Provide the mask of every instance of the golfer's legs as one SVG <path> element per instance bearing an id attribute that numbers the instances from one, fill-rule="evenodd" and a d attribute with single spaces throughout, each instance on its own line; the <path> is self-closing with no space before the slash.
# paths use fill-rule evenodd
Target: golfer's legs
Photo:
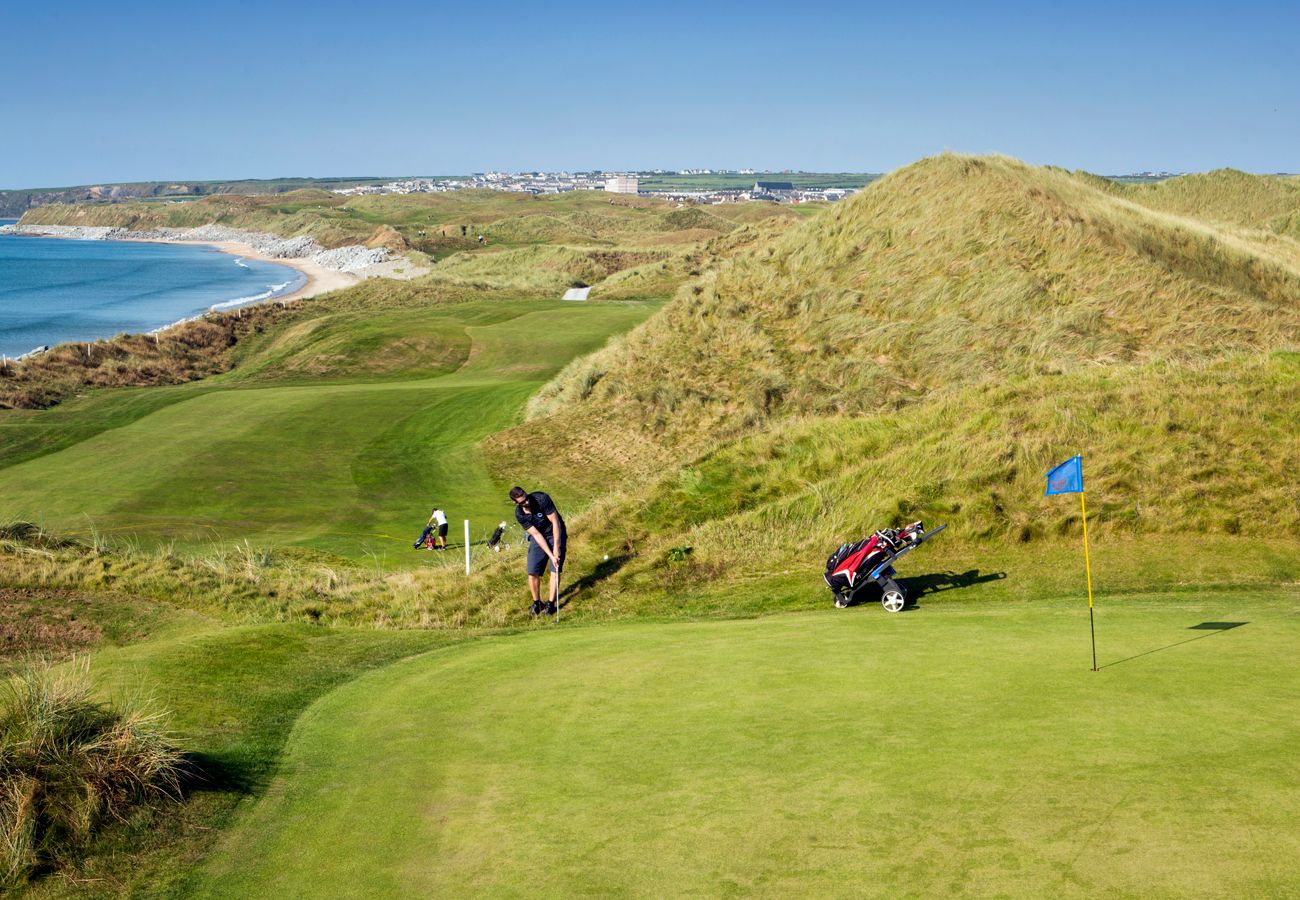
<path id="1" fill-rule="evenodd" d="M 541 576 L 529 574 L 528 578 L 529 588 L 534 602 L 540 601 L 540 590 Z"/>

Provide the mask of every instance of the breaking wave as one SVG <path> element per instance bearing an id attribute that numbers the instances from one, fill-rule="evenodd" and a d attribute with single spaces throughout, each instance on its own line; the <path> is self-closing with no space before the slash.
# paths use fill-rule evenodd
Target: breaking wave
<path id="1" fill-rule="evenodd" d="M 210 311 L 217 311 L 234 308 L 266 300 L 281 294 L 295 282 L 288 281 L 279 284 L 273 285 L 267 290 L 258 294 L 217 303 L 209 307 Z"/>

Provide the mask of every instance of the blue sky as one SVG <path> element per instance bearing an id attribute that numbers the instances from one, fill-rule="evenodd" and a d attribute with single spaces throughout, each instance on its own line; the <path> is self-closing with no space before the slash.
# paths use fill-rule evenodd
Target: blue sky
<path id="1" fill-rule="evenodd" d="M 738 167 L 881 172 L 942 150 L 1006 153 L 1023 159 L 1110 174 L 1146 169 L 1189 171 L 1229 166 L 1257 172 L 1300 171 L 1300 58 L 1293 46 L 1300 29 L 1300 3 L 888 4 L 821 2 L 681 3 L 347 2 L 59 2 L 38 4 L 0 0 L 0 187 L 51 186 L 105 181 L 364 174 L 439 174 L 500 169 Z"/>

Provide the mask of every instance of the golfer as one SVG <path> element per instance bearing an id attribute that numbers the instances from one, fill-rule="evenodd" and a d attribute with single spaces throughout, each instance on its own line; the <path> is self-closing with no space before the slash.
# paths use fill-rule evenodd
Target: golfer
<path id="1" fill-rule="evenodd" d="M 436 540 L 437 549 L 445 551 L 446 547 L 446 538 L 448 531 L 448 521 L 444 512 L 439 508 L 435 507 L 432 511 L 428 521 L 420 537 L 413 546 L 418 549 L 425 545 L 426 541 L 436 528 L 437 532 Z M 430 541 L 429 548 L 433 548 L 434 544 Z"/>
<path id="2" fill-rule="evenodd" d="M 510 490 L 510 496 L 515 505 L 516 519 L 529 537 L 527 568 L 529 588 L 532 598 L 531 612 L 535 617 L 544 610 L 550 615 L 558 614 L 558 588 L 567 546 L 567 532 L 565 524 L 550 496 L 543 492 L 526 492 L 522 487 L 516 486 Z M 551 570 L 547 604 L 543 606 L 540 597 L 541 575 L 547 567 Z"/>
<path id="3" fill-rule="evenodd" d="M 437 544 L 439 550 L 446 551 L 446 539 L 448 532 L 448 521 L 444 511 L 440 508 L 435 507 L 432 511 L 429 524 L 431 526 L 436 524 L 437 530 Z"/>

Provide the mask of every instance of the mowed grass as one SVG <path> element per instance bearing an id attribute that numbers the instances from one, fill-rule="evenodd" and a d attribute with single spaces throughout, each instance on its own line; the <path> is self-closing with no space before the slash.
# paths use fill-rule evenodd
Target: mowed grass
<path id="1" fill-rule="evenodd" d="M 150 816 L 136 816 L 103 834 L 73 870 L 36 882 L 27 892 L 34 897 L 84 896 L 87 890 L 98 896 L 185 896 L 198 864 L 241 809 L 267 787 L 282 748 L 298 715 L 313 701 L 359 673 L 458 639 L 445 632 L 326 628 L 303 625 L 227 626 L 193 617 L 155 633 L 142 643 L 100 649 L 91 656 L 91 674 L 105 699 L 143 701 L 149 708 L 166 711 L 170 735 L 186 751 L 195 771 L 185 804 L 165 807 Z"/>
<path id="2" fill-rule="evenodd" d="M 56 409 L 42 435 L 40 413 L 18 413 L 26 445 L 55 451 L 0 470 L 0 516 L 35 521 L 67 535 L 128 535 L 137 539 L 198 544 L 218 540 L 248 540 L 256 544 L 310 546 L 353 558 L 403 556 L 435 502 L 455 520 L 470 518 L 476 540 L 509 510 L 504 484 L 490 476 L 475 445 L 485 436 L 517 422 L 527 397 L 575 356 L 589 352 L 651 314 L 654 303 L 590 304 L 486 301 L 452 306 L 435 314 L 378 312 L 361 327 L 335 328 L 330 323 L 273 341 L 234 373 L 196 387 L 162 389 L 150 397 L 136 391 L 98 398 L 90 415 Z M 387 347 L 402 332 L 418 351 L 402 356 L 391 373 L 364 364 L 376 346 Z M 419 357 L 426 359 L 423 377 L 415 377 Z M 118 425 L 96 431 L 95 423 Z"/>
<path id="3" fill-rule="evenodd" d="M 1173 597 L 1126 596 L 1097 611 L 1100 672 L 1090 671 L 1087 610 L 1079 601 L 1040 601 L 980 609 L 949 607 L 890 616 L 877 607 L 713 623 L 603 625 L 484 640 L 407 660 L 343 685 L 308 709 L 296 724 L 275 782 L 261 803 L 231 831 L 193 889 L 198 896 L 757 895 L 980 896 L 1283 896 L 1300 889 L 1296 744 L 1300 741 L 1299 593 L 1293 587 Z M 1206 622 L 1241 623 L 1228 630 L 1196 628 Z"/>

